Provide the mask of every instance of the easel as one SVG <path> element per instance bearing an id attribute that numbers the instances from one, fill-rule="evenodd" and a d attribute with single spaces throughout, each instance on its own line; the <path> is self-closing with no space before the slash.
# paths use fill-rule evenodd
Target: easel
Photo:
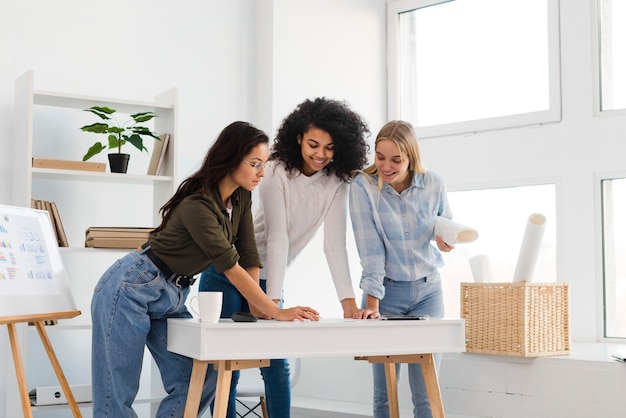
<path id="1" fill-rule="evenodd" d="M 44 326 L 45 322 L 60 319 L 74 318 L 82 313 L 79 311 L 70 311 L 45 314 L 39 314 L 16 316 L 0 317 L 0 324 L 6 324 L 8 328 L 8 332 L 12 351 L 20 394 L 21 402 L 24 413 L 24 418 L 31 418 L 33 417 L 20 350 L 17 333 L 16 324 L 23 323 L 33 322 L 35 325 L 66 398 L 74 417 L 78 418 L 82 417 L 81 413 L 53 349 Z"/>

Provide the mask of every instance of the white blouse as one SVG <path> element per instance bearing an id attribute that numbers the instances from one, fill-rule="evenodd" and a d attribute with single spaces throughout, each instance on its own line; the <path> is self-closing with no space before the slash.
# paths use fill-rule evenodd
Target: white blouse
<path id="1" fill-rule="evenodd" d="M 264 178 L 258 186 L 259 202 L 254 221 L 257 245 L 264 267 L 261 271 L 261 278 L 267 280 L 267 295 L 273 299 L 281 299 L 285 276 L 287 268 L 311 240 L 318 229 L 324 223 L 324 251 L 339 300 L 355 297 L 348 262 L 346 244 L 346 232 L 348 205 L 348 185 L 334 175 L 328 176 L 321 171 L 309 177 L 299 173 L 289 177 L 282 162 L 272 161 L 267 163 Z"/>

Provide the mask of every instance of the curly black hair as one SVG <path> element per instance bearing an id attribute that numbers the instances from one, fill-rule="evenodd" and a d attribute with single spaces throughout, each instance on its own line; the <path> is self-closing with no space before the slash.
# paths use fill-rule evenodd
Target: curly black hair
<path id="1" fill-rule="evenodd" d="M 367 154 L 370 148 L 365 139 L 370 133 L 368 126 L 356 112 L 352 111 L 344 102 L 328 99 L 323 97 L 312 100 L 308 99 L 298 105 L 296 109 L 283 120 L 271 149 L 270 160 L 279 160 L 284 163 L 288 172 L 292 174 L 297 170 L 301 170 L 304 162 L 301 152 L 301 146 L 298 141 L 309 129 L 316 128 L 325 131 L 331 136 L 334 146 L 334 155 L 332 160 L 323 170 L 326 175 L 335 175 L 344 181 L 350 182 L 358 170 L 362 169 L 367 162 Z"/>

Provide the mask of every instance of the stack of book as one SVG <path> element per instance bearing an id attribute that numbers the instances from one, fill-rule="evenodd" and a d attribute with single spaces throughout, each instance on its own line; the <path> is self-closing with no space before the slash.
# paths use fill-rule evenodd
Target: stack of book
<path id="1" fill-rule="evenodd" d="M 126 248 L 131 249 L 136 248 L 144 243 L 148 240 L 149 234 L 154 228 L 136 227 L 89 227 L 86 231 L 85 247 L 102 248 Z"/>
<path id="2" fill-rule="evenodd" d="M 54 232 L 57 239 L 57 243 L 59 247 L 69 247 L 68 241 L 61 220 L 56 204 L 53 202 L 41 200 L 31 199 L 31 207 L 34 209 L 44 210 L 48 211 Z"/>

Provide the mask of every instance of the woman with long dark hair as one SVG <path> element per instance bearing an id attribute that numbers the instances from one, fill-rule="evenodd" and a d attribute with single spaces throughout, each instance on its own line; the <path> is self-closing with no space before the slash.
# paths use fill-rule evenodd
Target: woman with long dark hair
<path id="1" fill-rule="evenodd" d="M 192 359 L 167 351 L 167 318 L 191 318 L 184 304 L 195 275 L 212 266 L 226 276 L 238 290 L 267 316 L 279 320 L 318 320 L 319 314 L 308 306 L 281 310 L 259 287 L 259 270 L 262 265 L 255 243 L 251 211 L 251 194 L 264 176 L 264 165 L 268 157 L 268 136 L 247 122 L 234 122 L 224 129 L 208 152 L 200 169 L 181 183 L 173 197 L 161 208 L 162 222 L 152 233 L 145 244 L 115 262 L 104 274 L 95 288 L 91 309 L 93 323 L 92 360 L 93 417 L 136 418 L 132 407 L 138 388 L 145 345 L 158 365 L 167 396 L 160 402 L 157 417 L 183 417 L 193 363 Z M 214 398 L 215 375 L 206 379 L 200 406 L 202 412 Z"/>

